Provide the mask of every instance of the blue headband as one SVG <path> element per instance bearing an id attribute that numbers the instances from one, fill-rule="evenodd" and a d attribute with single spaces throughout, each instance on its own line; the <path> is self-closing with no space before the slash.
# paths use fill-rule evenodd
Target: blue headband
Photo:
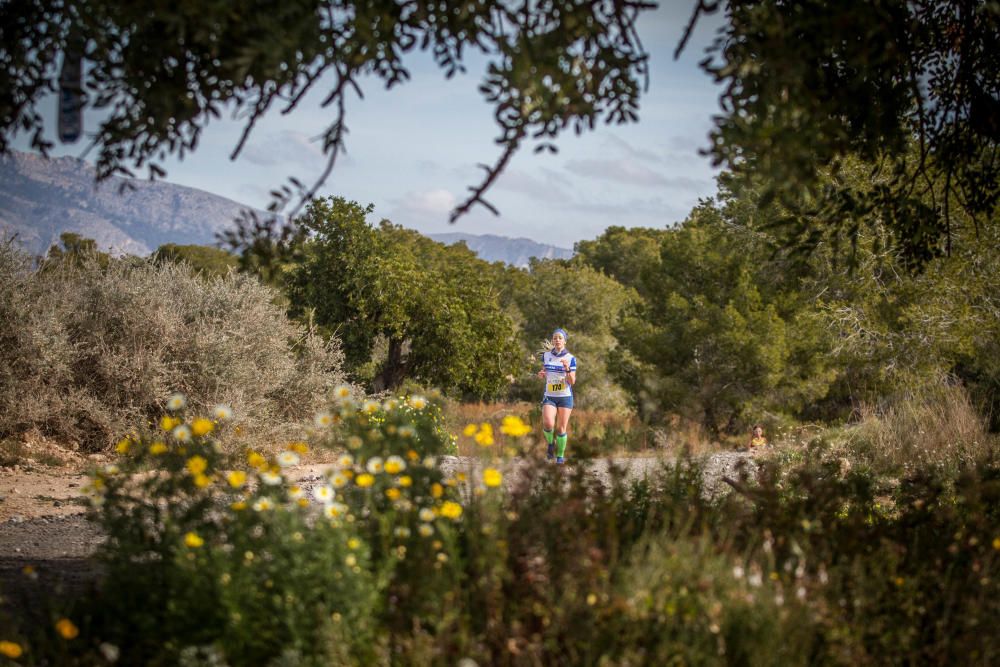
<path id="1" fill-rule="evenodd" d="M 561 328 L 556 328 L 552 333 L 552 337 L 556 334 L 561 334 L 564 340 L 564 341 L 568 341 L 568 335 L 565 330 Z"/>

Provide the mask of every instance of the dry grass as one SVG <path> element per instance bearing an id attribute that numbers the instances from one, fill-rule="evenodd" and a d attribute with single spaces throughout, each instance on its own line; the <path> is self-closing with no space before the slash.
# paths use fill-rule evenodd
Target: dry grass
<path id="1" fill-rule="evenodd" d="M 937 386 L 925 389 L 883 406 L 862 405 L 859 411 L 861 420 L 857 427 L 849 430 L 846 443 L 856 455 L 877 465 L 898 468 L 907 468 L 924 464 L 967 463 L 980 458 L 995 444 L 995 437 L 988 433 L 985 420 L 976 410 L 964 388 L 950 383 L 942 383 Z"/>

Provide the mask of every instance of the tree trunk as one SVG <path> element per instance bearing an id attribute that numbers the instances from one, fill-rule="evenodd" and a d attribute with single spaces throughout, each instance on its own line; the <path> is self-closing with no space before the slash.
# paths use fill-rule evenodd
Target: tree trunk
<path id="1" fill-rule="evenodd" d="M 377 392 L 385 391 L 394 389 L 400 385 L 406 377 L 407 365 L 404 359 L 405 348 L 405 341 L 398 339 L 390 338 L 387 358 L 380 371 L 373 381 L 373 389 Z"/>

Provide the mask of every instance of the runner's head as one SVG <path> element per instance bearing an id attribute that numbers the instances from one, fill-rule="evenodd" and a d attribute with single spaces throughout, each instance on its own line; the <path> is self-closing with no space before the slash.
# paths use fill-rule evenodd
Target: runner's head
<path id="1" fill-rule="evenodd" d="M 551 338 L 552 345 L 557 349 L 560 349 L 564 348 L 569 336 L 563 328 L 558 328 L 553 331 Z"/>

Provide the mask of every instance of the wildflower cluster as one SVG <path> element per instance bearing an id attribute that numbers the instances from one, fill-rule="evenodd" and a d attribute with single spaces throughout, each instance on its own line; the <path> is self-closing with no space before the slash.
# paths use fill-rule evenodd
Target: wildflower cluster
<path id="1" fill-rule="evenodd" d="M 370 539 L 387 546 L 397 559 L 405 558 L 415 546 L 414 540 L 425 540 L 448 532 L 447 524 L 462 520 L 463 508 L 458 499 L 460 476 L 447 476 L 440 467 L 440 457 L 449 450 L 452 441 L 442 427 L 439 407 L 432 401 L 420 395 L 376 401 L 356 401 L 345 391 L 338 391 L 335 405 L 316 417 L 317 445 L 340 451 L 338 458 L 314 493 L 324 504 L 324 513 L 334 521 L 343 518 L 378 517 L 368 525 Z M 431 542 L 430 554 L 436 561 L 443 552 Z"/>

